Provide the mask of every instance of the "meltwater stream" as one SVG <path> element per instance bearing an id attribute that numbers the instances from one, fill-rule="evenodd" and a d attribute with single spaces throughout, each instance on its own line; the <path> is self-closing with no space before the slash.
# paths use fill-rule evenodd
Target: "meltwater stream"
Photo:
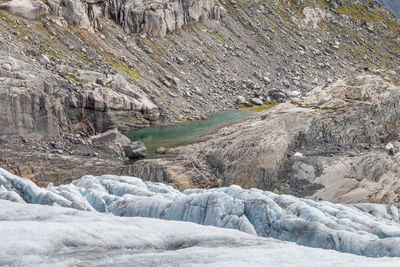
<path id="1" fill-rule="evenodd" d="M 153 158 L 157 156 L 155 150 L 159 147 L 175 147 L 205 140 L 205 135 L 209 134 L 223 126 L 243 120 L 251 114 L 251 111 L 241 110 L 229 110 L 227 111 L 209 114 L 207 120 L 194 121 L 165 126 L 155 126 L 126 133 L 127 136 L 133 141 L 143 141 L 147 148 L 147 158 Z"/>

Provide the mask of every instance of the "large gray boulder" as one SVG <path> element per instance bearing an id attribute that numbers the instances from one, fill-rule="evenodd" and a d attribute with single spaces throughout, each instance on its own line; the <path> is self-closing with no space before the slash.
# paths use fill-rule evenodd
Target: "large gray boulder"
<path id="1" fill-rule="evenodd" d="M 128 145 L 123 148 L 123 153 L 124 151 L 125 156 L 131 159 L 141 158 L 145 157 L 147 153 L 147 149 L 143 142 L 141 141 L 135 141 L 137 142 L 132 142 L 132 143 Z"/>
<path id="2" fill-rule="evenodd" d="M 109 147 L 108 148 L 119 154 L 122 153 L 123 148 L 131 143 L 130 139 L 124 135 L 119 132 L 118 129 L 114 128 L 105 132 L 91 137 L 91 138 L 93 145 Z"/>
<path id="3" fill-rule="evenodd" d="M 257 98 L 251 98 L 251 100 L 250 100 L 252 104 L 257 105 L 263 105 L 263 103 L 261 99 Z"/>
<path id="4" fill-rule="evenodd" d="M 30 19 L 36 19 L 40 17 L 41 15 L 49 12 L 49 7 L 43 2 L 45 1 L 35 0 L 8 0 L 6 1 L 1 1 L 0 5 L 0 9 L 2 9 L 14 14 Z"/>

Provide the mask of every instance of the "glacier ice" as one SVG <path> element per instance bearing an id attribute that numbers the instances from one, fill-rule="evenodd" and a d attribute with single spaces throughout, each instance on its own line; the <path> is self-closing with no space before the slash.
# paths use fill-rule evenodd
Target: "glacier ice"
<path id="1" fill-rule="evenodd" d="M 370 258 L 328 250 L 299 246 L 294 243 L 268 238 L 259 237 L 234 230 L 200 225 L 188 222 L 181 222 L 139 217 L 120 217 L 104 213 L 80 211 L 75 209 L 29 204 L 0 200 L 0 266 L 160 266 L 279 266 L 302 267 L 311 266 L 396 267 L 400 264 L 400 258 Z"/>
<path id="2" fill-rule="evenodd" d="M 390 256 L 400 257 L 400 236 L 399 211 L 395 206 L 389 205 L 367 204 L 345 205 L 314 201 L 285 195 L 280 195 L 256 189 L 245 190 L 235 185 L 229 187 L 206 190 L 196 189 L 186 190 L 182 193 L 169 186 L 158 183 L 145 182 L 138 178 L 121 176 L 106 175 L 98 177 L 88 175 L 69 184 L 55 187 L 50 185 L 46 188 L 39 188 L 30 180 L 13 175 L 0 168 L 0 198 L 12 201 L 66 207 L 86 211 L 105 212 L 124 217 L 148 217 L 169 220 L 192 222 L 199 224 L 235 229 L 249 234 L 295 242 L 300 245 L 318 248 L 333 249 L 338 251 L 373 257 Z"/>

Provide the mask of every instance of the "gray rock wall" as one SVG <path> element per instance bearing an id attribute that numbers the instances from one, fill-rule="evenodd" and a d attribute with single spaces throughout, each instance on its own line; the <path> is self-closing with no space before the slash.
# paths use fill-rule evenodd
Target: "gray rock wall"
<path id="1" fill-rule="evenodd" d="M 104 16 L 113 20 L 124 28 L 126 33 L 146 33 L 151 36 L 156 36 L 161 37 L 180 28 L 185 25 L 190 25 L 205 19 L 219 19 L 221 16 L 221 7 L 212 0 L 172 0 L 160 2 L 133 0 L 126 1 L 118 0 L 93 0 L 89 1 L 71 0 L 49 0 L 48 4 L 53 12 L 60 16 L 64 17 L 69 24 L 84 28 L 90 28 L 91 24 L 90 19 L 91 19 L 95 28 L 99 25 L 96 21 L 99 17 Z"/>

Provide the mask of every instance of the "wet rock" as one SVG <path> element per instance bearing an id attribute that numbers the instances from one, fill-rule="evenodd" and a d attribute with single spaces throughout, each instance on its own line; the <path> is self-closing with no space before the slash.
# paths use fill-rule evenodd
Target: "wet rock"
<path id="1" fill-rule="evenodd" d="M 159 147 L 156 149 L 156 153 L 161 154 L 165 154 L 167 150 L 165 147 Z"/>
<path id="2" fill-rule="evenodd" d="M 129 145 L 128 146 L 124 146 L 123 151 L 126 157 L 130 158 L 131 159 L 143 158 L 145 157 L 147 153 L 147 149 L 143 142 L 141 141 L 135 141 L 137 142 L 133 142 Z"/>

